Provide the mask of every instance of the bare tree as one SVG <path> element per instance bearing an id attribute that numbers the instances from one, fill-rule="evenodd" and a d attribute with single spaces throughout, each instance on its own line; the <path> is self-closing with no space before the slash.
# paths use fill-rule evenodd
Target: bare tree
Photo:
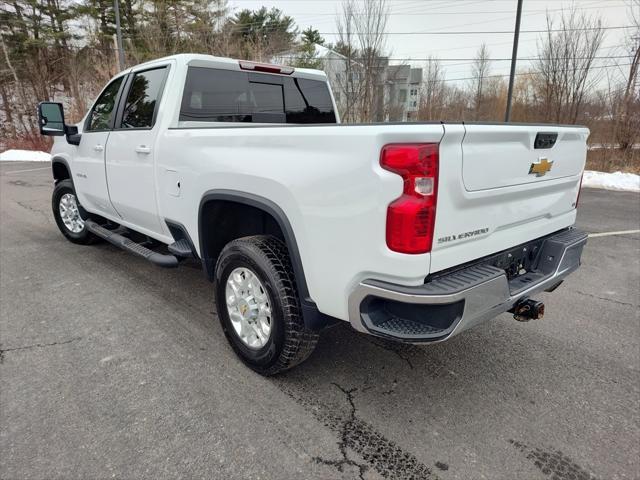
<path id="1" fill-rule="evenodd" d="M 389 11 L 385 0 L 370 0 L 360 4 L 355 19 L 355 23 L 363 69 L 361 104 L 362 121 L 371 123 L 384 107 L 380 102 L 384 101 L 382 92 L 384 87 L 384 72 L 389 60 L 381 58 L 385 44 L 385 31 Z M 355 0 L 347 0 L 353 2 Z"/>
<path id="2" fill-rule="evenodd" d="M 638 142 L 640 138 L 640 96 L 638 80 L 640 65 L 640 0 L 634 0 L 630 5 L 630 18 L 635 27 L 630 33 L 627 41 L 629 54 L 632 59 L 625 85 L 622 94 L 615 103 L 614 114 L 614 123 L 612 139 L 613 143 L 619 143 L 622 149 L 628 153 L 633 150 L 634 143 Z"/>
<path id="3" fill-rule="evenodd" d="M 513 97 L 512 118 L 517 121 L 528 122 L 535 122 L 539 117 L 539 109 L 537 108 L 536 85 L 536 75 L 530 72 L 521 72 L 516 77 L 514 86 Z"/>
<path id="4" fill-rule="evenodd" d="M 3 81 L 3 87 L 0 90 L 0 95 L 3 101 L 2 105 L 7 124 L 10 120 L 12 122 L 7 127 L 7 135 L 14 135 L 10 140 L 15 140 L 19 131 L 26 145 L 37 145 L 39 140 L 37 131 L 34 126 L 36 122 L 34 117 L 35 109 L 31 108 L 30 100 L 32 93 L 18 75 L 16 69 L 11 61 L 7 47 L 2 33 L 0 33 L 0 46 L 2 50 L 2 57 L 11 75 L 11 82 L 6 89 Z M 14 122 L 17 122 L 18 129 Z M 15 109 L 11 109 L 13 104 Z"/>
<path id="5" fill-rule="evenodd" d="M 471 86 L 473 97 L 474 118 L 477 120 L 481 118 L 482 112 L 484 91 L 486 84 L 486 80 L 489 73 L 490 67 L 489 51 L 485 43 L 483 43 L 476 54 L 474 62 L 472 66 L 472 74 Z"/>
<path id="6" fill-rule="evenodd" d="M 418 115 L 420 120 L 436 120 L 441 119 L 445 105 L 446 87 L 444 81 L 444 77 L 445 73 L 439 60 L 435 57 L 429 56 L 424 68 L 423 85 L 421 91 L 419 112 Z"/>
<path id="7" fill-rule="evenodd" d="M 587 82 L 593 67 L 594 59 L 602 43 L 604 36 L 601 19 L 597 17 L 592 18 L 583 13 L 579 13 L 574 5 L 569 11 L 563 11 L 558 26 L 547 12 L 547 31 L 539 45 L 539 56 L 536 62 L 536 66 L 539 73 L 538 93 L 543 105 L 545 119 L 550 121 L 572 123 L 576 122 L 590 86 Z"/>
<path id="8" fill-rule="evenodd" d="M 347 123 L 352 123 L 357 120 L 356 103 L 358 98 L 359 84 L 359 79 L 361 71 L 361 65 L 357 61 L 357 48 L 355 44 L 355 2 L 345 2 L 342 6 L 342 10 L 341 14 L 337 19 L 338 41 L 336 47 L 337 53 L 342 56 L 342 61 L 329 65 L 337 70 L 336 75 L 338 90 L 342 97 L 340 102 L 343 109 L 341 112 L 341 118 Z"/>
<path id="9" fill-rule="evenodd" d="M 345 0 L 342 5 L 342 12 L 337 21 L 338 37 L 338 52 L 344 55 L 345 86 L 348 98 L 345 121 L 354 120 L 365 122 L 373 121 L 381 112 L 384 108 L 383 101 L 384 75 L 385 69 L 388 64 L 388 58 L 382 57 L 385 44 L 385 32 L 388 13 L 388 7 L 385 0 L 371 0 L 361 3 L 354 0 Z"/>

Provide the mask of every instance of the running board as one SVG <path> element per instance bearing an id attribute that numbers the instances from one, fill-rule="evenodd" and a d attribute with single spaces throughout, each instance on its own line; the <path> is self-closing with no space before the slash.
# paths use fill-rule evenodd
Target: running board
<path id="1" fill-rule="evenodd" d="M 95 222 L 91 220 L 86 220 L 85 225 L 90 232 L 99 237 L 122 249 L 139 256 L 158 266 L 166 268 L 174 268 L 178 266 L 178 261 L 177 256 L 155 252 L 123 236 L 115 231 L 109 230 L 99 225 Z"/>

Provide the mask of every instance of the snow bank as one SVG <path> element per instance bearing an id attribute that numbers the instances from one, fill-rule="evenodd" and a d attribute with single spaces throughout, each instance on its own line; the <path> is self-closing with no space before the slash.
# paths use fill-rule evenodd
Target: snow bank
<path id="1" fill-rule="evenodd" d="M 583 187 L 601 188 L 611 190 L 620 190 L 640 192 L 640 175 L 629 173 L 617 172 L 613 173 L 609 173 L 594 171 L 585 171 L 582 184 Z"/>
<path id="2" fill-rule="evenodd" d="M 0 153 L 0 161 L 13 161 L 36 162 L 46 162 L 50 161 L 50 154 L 45 152 L 38 151 L 20 150 L 7 150 L 7 151 Z"/>

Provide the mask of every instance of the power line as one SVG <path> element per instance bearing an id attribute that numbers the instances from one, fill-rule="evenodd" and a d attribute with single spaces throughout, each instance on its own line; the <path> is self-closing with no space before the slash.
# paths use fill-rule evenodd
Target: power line
<path id="1" fill-rule="evenodd" d="M 434 57 L 420 58 L 408 57 L 404 58 L 380 57 L 390 61 L 468 61 L 473 62 L 477 60 L 476 58 L 442 58 Z M 605 56 L 583 57 L 558 57 L 557 60 L 564 60 L 571 59 L 575 60 L 600 59 L 631 58 L 634 55 L 619 55 L 617 56 Z M 309 58 L 307 57 L 303 57 L 283 55 L 280 57 L 287 60 L 304 60 Z M 336 58 L 314 57 L 321 61 L 343 61 L 346 59 L 340 58 Z M 538 60 L 543 57 L 518 57 L 518 60 L 527 61 L 533 61 Z M 488 61 L 511 61 L 511 58 L 487 58 Z M 355 61 L 358 59 L 354 57 L 353 60 Z M 274 56 L 278 59 L 278 54 Z"/>
<path id="2" fill-rule="evenodd" d="M 447 31 L 425 32 L 353 32 L 351 36 L 356 37 L 363 35 L 381 35 L 385 36 L 394 35 L 467 35 L 490 34 L 513 34 L 512 30 L 494 31 Z M 636 28 L 633 24 L 624 26 L 604 27 L 593 27 L 569 29 L 524 30 L 519 33 L 549 33 L 581 31 L 618 30 Z M 192 33 L 202 31 L 214 33 L 213 27 L 206 27 L 190 28 L 187 26 L 184 31 Z M 281 29 L 281 26 L 264 26 L 266 27 L 256 28 L 254 33 L 267 33 L 271 31 Z M 251 27 L 253 24 L 235 24 L 231 26 L 232 30 L 242 33 L 243 28 Z M 340 36 L 341 32 L 318 32 L 319 35 L 329 35 Z M 139 32 L 134 35 L 140 38 L 148 38 L 148 35 L 142 32 Z M 292 34 L 295 32 L 288 32 L 287 33 Z"/>
<path id="3" fill-rule="evenodd" d="M 527 18 L 542 15 L 548 12 L 560 11 L 565 12 L 581 11 L 593 8 L 601 8 L 601 0 L 596 0 L 583 5 L 588 6 L 577 7 L 573 7 L 569 9 L 564 8 L 548 10 L 540 10 L 526 11 Z M 308 19 L 296 19 L 299 23 L 316 24 L 314 25 L 330 22 L 331 18 L 325 17 L 324 19 L 312 21 Z M 486 24 L 488 20 L 481 20 L 483 21 L 468 22 L 461 24 L 447 25 L 447 28 L 455 28 L 481 24 Z M 513 11 L 504 11 L 486 12 L 483 13 L 511 13 L 511 15 L 505 17 L 495 18 L 495 17 L 490 20 L 492 22 L 505 20 L 509 20 L 513 18 Z M 416 15 L 429 15 L 441 13 L 432 11 L 442 7 L 433 8 L 428 6 L 428 11 L 409 12 Z M 462 6 L 466 7 L 475 3 L 484 3 L 486 6 L 486 2 L 472 2 L 468 4 L 454 3 L 457 8 Z M 473 14 L 473 12 L 469 12 L 464 11 L 456 13 L 461 16 Z M 394 7 L 394 12 L 387 15 L 394 15 L 399 9 Z M 626 5 L 615 5 L 611 8 L 621 7 Z M 597 7 L 591 7 L 596 3 L 600 5 Z M 318 15 L 333 15 L 331 14 L 317 14 Z M 309 14 L 314 18 L 316 14 Z M 452 4 L 446 3 L 447 7 Z M 447 13 L 455 13 L 457 12 L 444 12 Z"/>
<path id="4" fill-rule="evenodd" d="M 596 66 L 568 69 L 558 69 L 550 71 L 554 73 L 572 71 L 589 70 L 589 71 L 609 68 L 613 68 L 632 65 L 632 63 L 627 63 L 623 64 L 617 64 Z M 479 77 L 462 77 L 464 78 L 442 79 L 433 82 L 433 83 L 444 82 L 459 81 L 474 80 Z M 515 76 L 532 75 L 537 75 L 543 73 L 539 71 L 527 71 L 525 72 L 516 72 Z M 508 74 L 502 74 L 488 75 L 483 77 L 484 79 L 491 78 L 502 78 L 511 76 L 507 73 Z M 426 81 L 422 81 L 423 84 L 432 82 Z"/>
<path id="5" fill-rule="evenodd" d="M 445 12 L 390 12 L 385 14 L 385 16 L 425 16 L 448 15 L 469 15 L 492 14 L 513 13 L 513 10 L 502 10 L 490 11 L 486 10 L 484 11 Z M 323 16 L 336 17 L 336 13 L 314 13 L 312 14 L 292 12 L 287 12 L 287 16 Z M 529 10 L 525 12 L 527 15 L 535 13 L 553 13 L 551 12 L 570 11 L 567 9 L 557 8 L 559 9 L 539 10 Z M 578 7 L 574 10 L 579 10 L 602 9 L 602 6 L 595 6 L 591 7 Z M 621 8 L 627 6 L 622 4 L 620 5 L 612 6 L 606 8 Z M 353 13 L 352 16 L 364 16 L 367 14 L 361 13 Z"/>
<path id="6" fill-rule="evenodd" d="M 513 34 L 513 30 L 495 30 L 493 31 L 447 31 L 425 32 L 362 32 L 354 33 L 354 36 L 365 35 L 460 35 L 483 34 Z M 531 30 L 523 30 L 519 33 L 539 33 L 560 32 L 583 31 L 588 31 L 611 30 L 636 28 L 636 26 L 630 25 L 626 26 L 604 27 L 596 27 L 557 29 Z M 320 35 L 340 35 L 340 32 L 319 32 Z M 238 27 L 242 27 L 242 24 L 237 24 Z"/>
<path id="7" fill-rule="evenodd" d="M 464 62 L 464 63 L 444 65 L 448 67 L 460 65 L 468 65 L 478 60 L 474 57 L 448 57 L 442 58 L 435 56 L 430 57 L 381 57 L 389 61 L 408 62 L 427 62 L 431 61 L 438 62 Z M 608 55 L 588 57 L 558 57 L 558 60 L 586 60 L 591 59 L 595 60 L 624 59 L 633 57 L 633 54 L 625 55 Z M 80 46 L 68 45 L 66 48 L 72 49 L 78 51 L 84 50 L 109 51 L 116 51 L 114 47 L 106 46 L 96 46 L 88 45 Z M 306 60 L 308 57 L 285 55 L 276 55 L 273 57 L 288 61 L 293 60 Z M 345 58 L 330 58 L 318 56 L 314 58 L 320 61 L 345 61 Z M 525 61 L 536 61 L 543 57 L 537 56 L 531 57 L 518 57 L 518 60 Z M 502 57 L 504 58 L 488 58 L 487 60 L 491 62 L 497 62 L 510 61 L 510 58 Z M 621 47 L 625 45 L 613 45 L 608 47 L 602 47 L 612 49 Z M 356 61 L 357 59 L 351 59 Z"/>
<path id="8" fill-rule="evenodd" d="M 393 35 L 467 35 L 490 34 L 513 34 L 513 30 L 492 30 L 470 31 L 454 31 L 448 30 L 446 31 L 438 31 L 432 32 L 428 31 L 414 32 L 364 32 L 354 33 L 353 36 L 366 35 L 382 35 L 386 36 Z M 568 29 L 521 30 L 520 33 L 542 33 L 559 32 L 582 31 L 614 30 L 636 28 L 636 25 L 626 25 L 624 26 L 600 27 L 592 27 Z M 280 26 L 266 26 L 262 27 L 262 23 L 253 22 L 251 23 L 241 23 L 233 24 L 232 28 L 236 30 L 241 30 L 244 28 L 258 27 L 255 32 L 266 32 L 281 28 Z M 191 32 L 196 31 L 214 31 L 212 27 L 206 27 L 190 28 L 186 25 L 186 30 Z M 341 32 L 319 32 L 320 35 L 341 35 Z M 20 23 L 15 19 L 7 19 L 9 22 Z M 474 22 L 466 25 L 482 23 L 486 22 Z M 141 32 L 138 36 L 145 36 Z M 486 12 L 490 14 L 495 12 Z"/>

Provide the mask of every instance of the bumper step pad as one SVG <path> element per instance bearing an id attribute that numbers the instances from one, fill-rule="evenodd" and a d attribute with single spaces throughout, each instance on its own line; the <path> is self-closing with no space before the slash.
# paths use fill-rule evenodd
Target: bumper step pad
<path id="1" fill-rule="evenodd" d="M 494 266 L 481 264 L 471 266 L 440 277 L 422 285 L 415 287 L 405 287 L 382 281 L 374 280 L 367 280 L 363 283 L 367 285 L 384 289 L 392 289 L 396 292 L 403 294 L 421 296 L 434 295 L 432 296 L 452 295 L 476 286 L 504 275 L 504 271 Z"/>
<path id="2" fill-rule="evenodd" d="M 412 320 L 394 317 L 393 317 L 388 320 L 377 325 L 371 327 L 372 330 L 393 335 L 393 336 L 410 338 L 415 337 L 425 338 L 426 337 L 438 337 L 442 336 L 446 333 L 446 329 L 438 329 Z"/>

